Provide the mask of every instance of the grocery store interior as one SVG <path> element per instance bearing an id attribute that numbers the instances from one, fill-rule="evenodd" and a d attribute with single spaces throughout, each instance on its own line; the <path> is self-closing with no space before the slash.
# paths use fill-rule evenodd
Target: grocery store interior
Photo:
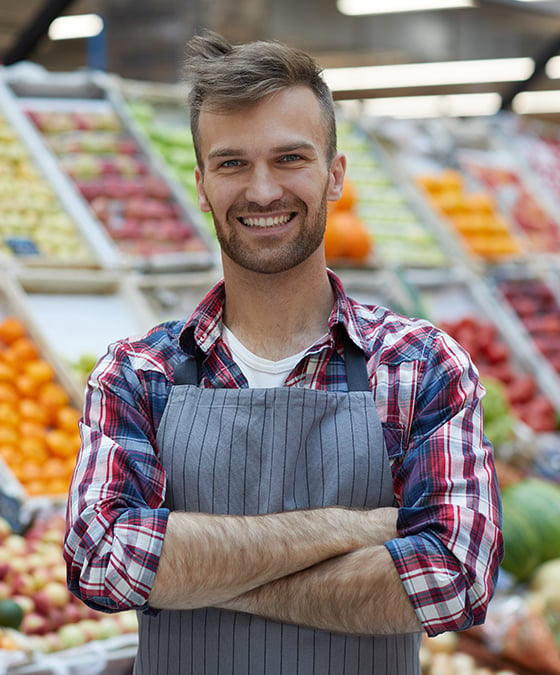
<path id="1" fill-rule="evenodd" d="M 62 549 L 66 496 L 80 442 L 78 430 L 88 373 L 113 340 L 142 333 L 167 318 L 186 318 L 221 276 L 219 251 L 210 218 L 198 208 L 194 178 L 195 158 L 189 127 L 182 64 L 186 41 L 208 28 L 235 42 L 274 38 L 310 52 L 321 66 L 336 103 L 339 148 L 349 158 L 343 197 L 329 212 L 325 243 L 327 261 L 355 299 L 427 320 L 444 329 L 471 353 L 487 392 L 483 404 L 486 435 L 492 441 L 503 503 L 504 562 L 484 626 L 422 640 L 422 675 L 560 675 L 560 0 L 158 0 L 0 0 L 0 674 L 131 673 L 137 642 L 136 613 L 103 614 L 87 608 L 67 591 Z"/>

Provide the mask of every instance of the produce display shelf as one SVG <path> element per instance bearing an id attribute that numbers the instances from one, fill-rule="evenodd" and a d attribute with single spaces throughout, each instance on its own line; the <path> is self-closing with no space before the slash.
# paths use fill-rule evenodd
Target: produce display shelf
<path id="1" fill-rule="evenodd" d="M 35 389 L 42 386 L 43 379 L 31 380 L 28 388 L 24 367 L 16 366 L 13 378 L 3 380 L 2 414 L 6 416 L 1 424 L 2 430 L 2 450 L 0 458 L 0 513 L 10 524 L 14 531 L 20 531 L 29 521 L 34 511 L 42 502 L 41 495 L 29 493 L 22 477 L 31 477 L 28 473 L 33 468 L 31 464 L 35 462 L 37 467 L 41 466 L 44 459 L 32 457 L 34 442 L 27 448 L 23 428 L 13 426 L 14 415 L 34 425 L 34 434 L 46 439 L 48 430 L 53 427 L 53 421 L 44 421 L 38 411 L 39 403 L 34 400 Z M 25 294 L 12 273 L 5 270 L 0 274 L 0 322 L 9 317 L 15 317 L 25 328 L 25 339 L 29 338 L 35 346 L 38 355 L 29 360 L 39 359 L 52 369 L 53 382 L 62 387 L 68 398 L 64 406 L 70 406 L 77 411 L 81 408 L 82 391 L 53 344 L 47 339 L 37 318 L 26 301 Z M 10 462 L 9 450 L 13 444 L 17 454 L 29 464 L 19 466 L 26 473 L 18 478 L 16 469 Z M 49 495 L 48 500 L 58 501 L 63 493 Z M 3 345 L 3 355 L 9 350 Z M 15 438 L 12 429 L 18 429 Z M 18 397 L 13 396 L 14 386 Z M 26 393 L 30 386 L 30 393 Z"/>
<path id="2" fill-rule="evenodd" d="M 560 410 L 560 287 L 557 274 L 547 267 L 540 269 L 534 266 L 523 266 L 512 269 L 497 269 L 487 277 L 487 283 L 493 292 L 496 302 L 510 326 L 509 331 L 517 336 L 524 345 L 533 370 L 537 375 L 543 387 L 555 403 L 557 410 Z"/>
<path id="3" fill-rule="evenodd" d="M 142 296 L 152 315 L 154 324 L 168 320 L 187 319 L 198 304 L 216 283 L 220 280 L 221 276 L 218 270 L 204 272 L 192 272 L 183 274 L 136 275 L 133 279 L 133 283 Z"/>
<path id="4" fill-rule="evenodd" d="M 113 246 L 86 209 L 64 176 L 60 176 L 55 163 L 38 140 L 32 126 L 20 112 L 4 82 L 0 70 L 0 129 L 2 157 L 2 178 L 0 185 L 2 196 L 1 240 L 4 255 L 21 263 L 29 266 L 64 267 L 109 267 L 116 264 Z"/>
<path id="5" fill-rule="evenodd" d="M 544 195 L 534 188 L 533 182 L 509 149 L 493 148 L 489 150 L 473 149 L 458 149 L 457 160 L 463 171 L 492 194 L 499 205 L 502 212 L 507 214 L 515 229 L 516 238 L 523 240 L 523 248 L 534 257 L 540 256 L 558 261 L 560 254 L 560 223 L 557 213 L 553 211 Z"/>
<path id="6" fill-rule="evenodd" d="M 146 150 L 154 155 L 154 159 L 170 183 L 175 183 L 176 189 L 183 193 L 191 208 L 191 213 L 202 233 L 207 234 L 207 241 L 210 248 L 217 250 L 217 243 L 211 214 L 201 212 L 199 208 L 194 171 L 197 162 L 190 127 L 189 113 L 187 105 L 188 86 L 181 84 L 153 83 L 110 76 L 107 80 L 107 95 L 119 109 L 139 139 L 143 139 Z"/>
<path id="7" fill-rule="evenodd" d="M 434 229 L 434 218 L 428 215 L 421 202 L 398 173 L 386 154 L 374 137 L 366 133 L 356 120 L 340 115 L 337 126 L 339 148 L 348 158 L 347 179 L 353 183 L 357 192 L 357 213 L 371 233 L 374 241 L 374 264 L 380 266 L 398 266 L 416 268 L 445 267 L 452 265 L 458 252 L 449 241 L 441 238 L 441 233 Z"/>
<path id="8" fill-rule="evenodd" d="M 508 150 L 527 184 L 549 216 L 556 219 L 560 205 L 560 137 L 557 126 L 546 121 L 533 118 L 529 120 L 503 111 L 489 126 L 488 134 L 492 136 L 497 146 Z"/>
<path id="9" fill-rule="evenodd" d="M 557 426 L 557 416 L 560 409 L 560 390 L 543 369 L 539 368 L 532 349 L 507 310 L 497 299 L 488 280 L 475 276 L 466 268 L 458 268 L 447 274 L 433 270 L 424 272 L 407 270 L 403 275 L 411 291 L 416 294 L 417 315 L 422 316 L 443 328 L 469 352 L 483 379 L 491 378 L 500 382 L 518 421 L 514 430 L 522 441 L 531 445 L 533 434 L 554 430 Z M 537 408 L 543 411 L 537 414 Z"/>
<path id="10" fill-rule="evenodd" d="M 122 267 L 148 273 L 162 271 L 205 269 L 214 266 L 215 254 L 208 242 L 206 233 L 201 231 L 182 190 L 168 181 L 150 150 L 128 125 L 129 117 L 110 95 L 103 75 L 98 73 L 50 74 L 41 79 L 14 75 L 5 79 L 7 90 L 20 113 L 34 128 L 36 145 L 41 145 L 43 158 L 48 156 L 60 182 L 71 186 L 75 198 L 113 245 L 113 255 Z"/>
<path id="11" fill-rule="evenodd" d="M 65 363 L 80 394 L 80 405 L 83 405 L 83 386 L 88 373 L 98 358 L 105 353 L 109 344 L 119 339 L 142 334 L 155 324 L 154 314 L 135 284 L 133 275 L 115 271 L 99 271 L 83 270 L 51 274 L 43 270 L 20 269 L 15 274 L 24 295 L 24 301 L 46 341 L 57 354 L 57 358 Z"/>
<path id="12" fill-rule="evenodd" d="M 343 283 L 347 295 L 357 301 L 366 305 L 376 305 L 388 308 L 398 314 L 408 314 L 413 311 L 414 303 L 409 290 L 401 277 L 394 269 L 364 270 L 337 270 L 336 273 Z"/>
<path id="13" fill-rule="evenodd" d="M 3 675 L 129 675 L 132 671 L 137 649 L 138 638 L 136 633 L 130 633 L 103 640 L 91 641 L 81 646 L 48 654 L 34 654 L 29 662 L 8 667 L 5 671 L 0 670 Z"/>
<path id="14" fill-rule="evenodd" d="M 378 135 L 395 163 L 409 180 L 431 214 L 442 234 L 462 251 L 462 260 L 477 274 L 482 275 L 494 266 L 526 259 L 531 253 L 524 238 L 520 236 L 517 227 L 492 196 L 491 192 L 463 170 L 458 161 L 458 152 L 462 140 L 474 141 L 464 128 L 440 119 L 419 121 L 393 121 L 389 124 L 381 124 L 371 132 Z M 480 132 L 478 128 L 476 134 L 471 134 L 478 139 Z"/>

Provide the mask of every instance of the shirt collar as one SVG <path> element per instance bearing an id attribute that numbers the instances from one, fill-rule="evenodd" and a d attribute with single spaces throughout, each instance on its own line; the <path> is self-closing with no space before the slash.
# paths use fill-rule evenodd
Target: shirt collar
<path id="1" fill-rule="evenodd" d="M 221 336 L 221 327 L 225 294 L 224 283 L 222 279 L 208 293 L 195 309 L 185 324 L 180 334 L 179 341 L 183 350 L 192 355 L 198 346 L 203 352 L 209 352 Z M 338 331 L 345 330 L 354 343 L 359 347 L 369 356 L 371 350 L 359 317 L 357 313 L 357 303 L 347 296 L 342 283 L 338 276 L 329 269 L 328 273 L 335 296 L 335 303 L 329 319 L 329 331 L 334 337 L 336 346 L 340 345 L 340 340 L 337 336 Z"/>

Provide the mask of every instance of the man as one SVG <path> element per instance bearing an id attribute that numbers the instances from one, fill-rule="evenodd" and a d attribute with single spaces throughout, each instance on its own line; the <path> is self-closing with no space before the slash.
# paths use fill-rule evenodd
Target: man
<path id="1" fill-rule="evenodd" d="M 192 40 L 187 67 L 192 86 L 189 102 L 198 165 L 196 175 L 200 208 L 212 213 L 222 253 L 223 278 L 187 320 L 164 323 L 142 338 L 114 343 L 90 376 L 82 426 L 83 442 L 70 493 L 65 551 L 71 590 L 89 605 L 106 611 L 139 610 L 139 645 L 136 674 L 334 674 L 419 675 L 420 635 L 465 629 L 484 620 L 502 553 L 499 498 L 491 450 L 480 428 L 482 387 L 466 352 L 427 322 L 399 317 L 383 307 L 363 307 L 346 296 L 338 278 L 326 268 L 322 242 L 328 201 L 339 199 L 347 163 L 337 151 L 333 102 L 317 66 L 306 54 L 271 41 L 234 46 L 212 33 Z"/>

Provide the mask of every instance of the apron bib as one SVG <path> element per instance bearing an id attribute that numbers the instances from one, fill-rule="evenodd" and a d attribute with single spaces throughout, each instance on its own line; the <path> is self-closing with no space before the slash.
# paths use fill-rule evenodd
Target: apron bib
<path id="1" fill-rule="evenodd" d="M 344 347 L 349 392 L 337 392 L 288 387 L 265 389 L 199 389 L 200 365 L 192 358 L 180 365 L 156 436 L 168 482 L 165 506 L 173 510 L 226 514 L 249 515 L 334 505 L 371 509 L 394 504 L 393 482 L 380 421 L 371 395 L 363 353 L 348 340 Z M 207 608 L 190 611 L 160 611 L 155 617 L 139 613 L 139 646 L 134 675 L 420 675 L 419 655 L 420 634 L 384 636 L 357 636 L 331 633 L 267 620 L 247 614 Z"/>

